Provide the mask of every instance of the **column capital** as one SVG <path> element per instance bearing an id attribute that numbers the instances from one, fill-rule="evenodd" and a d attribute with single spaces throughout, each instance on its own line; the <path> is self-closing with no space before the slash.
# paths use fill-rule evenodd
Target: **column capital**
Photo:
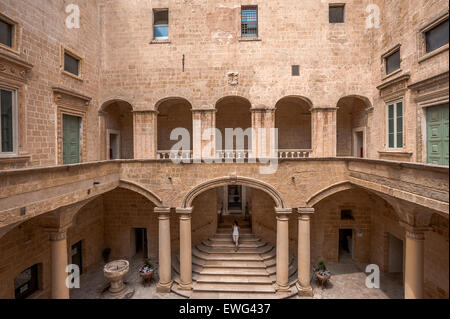
<path id="1" fill-rule="evenodd" d="M 192 109 L 192 112 L 194 113 L 211 112 L 215 112 L 216 114 L 217 110 L 216 108 L 199 108 L 197 109 Z"/>
<path id="2" fill-rule="evenodd" d="M 407 223 L 403 221 L 399 221 L 400 226 L 401 226 L 405 229 L 406 233 L 406 237 L 407 237 L 414 240 L 424 240 L 425 232 L 431 231 L 431 227 L 425 226 L 414 226 Z"/>
<path id="3" fill-rule="evenodd" d="M 146 113 L 155 114 L 155 115 L 159 114 L 159 111 L 152 109 L 148 109 L 146 110 L 134 110 L 131 112 L 137 114 L 142 113 Z"/>
<path id="4" fill-rule="evenodd" d="M 316 107 L 311 108 L 310 112 L 330 112 L 337 111 L 338 109 L 338 107 L 327 106 L 323 106 L 323 107 L 318 106 Z"/>
<path id="5" fill-rule="evenodd" d="M 307 221 L 310 220 L 311 216 L 315 213 L 315 209 L 311 207 L 299 207 L 298 209 L 297 207 L 298 214 L 298 218 L 299 220 L 303 220 Z"/>
<path id="6" fill-rule="evenodd" d="M 65 240 L 67 237 L 67 230 L 72 226 L 71 222 L 70 224 L 66 224 L 65 226 L 57 228 L 55 227 L 44 227 L 44 231 L 50 234 L 50 241 L 58 241 Z"/>
<path id="7" fill-rule="evenodd" d="M 179 215 L 180 219 L 191 219 L 192 215 L 193 207 L 189 207 L 191 208 L 176 208 L 176 213 Z"/>
<path id="8" fill-rule="evenodd" d="M 154 210 L 154 212 L 158 214 L 158 218 L 163 219 L 165 219 L 170 218 L 170 214 L 171 208 L 169 207 L 155 207 Z"/>
<path id="9" fill-rule="evenodd" d="M 292 213 L 292 208 L 275 208 L 275 212 L 278 220 L 289 220 L 290 213 L 291 215 Z"/>

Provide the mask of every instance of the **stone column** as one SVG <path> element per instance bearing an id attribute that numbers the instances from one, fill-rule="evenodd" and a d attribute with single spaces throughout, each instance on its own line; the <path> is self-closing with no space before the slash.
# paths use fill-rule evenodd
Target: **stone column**
<path id="1" fill-rule="evenodd" d="M 260 157 L 264 158 L 273 157 L 276 153 L 277 143 L 275 143 L 275 138 L 271 134 L 271 129 L 275 127 L 275 109 L 261 105 L 251 109 L 252 115 L 252 126 L 253 130 L 252 141 L 251 155 L 253 155 L 249 157 L 256 158 Z M 263 132 L 265 132 L 265 136 L 263 136 Z"/>
<path id="2" fill-rule="evenodd" d="M 411 229 L 406 231 L 406 241 L 405 264 L 405 299 L 423 299 L 424 271 L 424 232 L 420 230 Z"/>
<path id="3" fill-rule="evenodd" d="M 337 139 L 337 107 L 320 107 L 318 108 L 314 108 L 311 110 L 312 114 L 312 141 L 313 157 L 336 157 Z"/>
<path id="4" fill-rule="evenodd" d="M 310 258 L 310 219 L 312 214 L 314 214 L 314 208 L 306 207 L 298 208 L 298 280 L 297 287 L 299 296 L 308 296 L 312 297 L 313 293 L 312 288 L 310 284 L 311 278 L 311 272 L 310 267 L 311 263 Z"/>
<path id="5" fill-rule="evenodd" d="M 157 118 L 158 112 L 154 110 L 138 110 L 133 112 L 134 134 L 134 159 L 157 159 Z"/>
<path id="6" fill-rule="evenodd" d="M 52 294 L 51 292 L 52 299 L 70 299 L 69 290 L 66 281 L 68 274 L 66 271 L 66 268 L 68 264 L 67 243 L 67 228 L 62 229 L 46 229 L 50 233 L 51 249 L 51 278 Z"/>
<path id="7" fill-rule="evenodd" d="M 170 292 L 172 284 L 171 275 L 171 248 L 170 225 L 170 208 L 164 207 L 155 207 L 154 210 L 158 215 L 159 225 L 159 281 L 157 285 L 157 292 L 166 293 Z"/>
<path id="8" fill-rule="evenodd" d="M 107 113 L 103 111 L 99 111 L 98 113 L 99 117 L 99 134 L 100 140 L 99 159 L 102 160 L 108 160 L 109 158 L 106 147 L 107 143 L 106 128 L 106 121 L 105 117 L 107 116 Z"/>
<path id="9" fill-rule="evenodd" d="M 215 135 L 207 134 L 208 139 L 207 137 L 203 141 L 204 133 L 206 137 L 206 129 L 207 130 L 215 128 L 215 122 L 216 108 L 203 108 L 201 109 L 196 109 L 192 110 L 193 114 L 193 155 L 194 161 L 206 158 L 210 159 L 215 157 Z"/>
<path id="10" fill-rule="evenodd" d="M 289 291 L 289 281 L 288 283 L 289 275 L 289 216 L 293 209 L 285 208 L 276 208 L 277 222 L 277 227 L 276 260 L 276 277 L 277 291 Z"/>
<path id="11" fill-rule="evenodd" d="M 192 212 L 193 208 L 177 208 L 176 212 L 179 214 L 180 222 L 180 283 L 179 287 L 183 290 L 192 290 L 192 251 L 191 228 L 191 224 Z"/>

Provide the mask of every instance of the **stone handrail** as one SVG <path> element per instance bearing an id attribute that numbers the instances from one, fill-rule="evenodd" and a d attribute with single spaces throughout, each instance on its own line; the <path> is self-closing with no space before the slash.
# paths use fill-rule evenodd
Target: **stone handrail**
<path id="1" fill-rule="evenodd" d="M 312 150 L 310 149 L 279 149 L 278 152 L 278 158 L 282 159 L 289 158 L 308 158 L 312 157 Z"/>
<path id="2" fill-rule="evenodd" d="M 189 150 L 190 151 L 184 151 L 162 150 L 158 150 L 157 153 L 157 158 L 160 159 L 192 159 L 193 157 L 193 151 Z"/>

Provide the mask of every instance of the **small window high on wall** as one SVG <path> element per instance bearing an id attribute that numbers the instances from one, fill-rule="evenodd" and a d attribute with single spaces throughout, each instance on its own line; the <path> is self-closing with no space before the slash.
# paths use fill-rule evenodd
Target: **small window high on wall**
<path id="1" fill-rule="evenodd" d="M 330 4 L 329 7 L 329 22 L 332 23 L 344 23 L 345 21 L 345 5 L 343 4 Z"/>
<path id="2" fill-rule="evenodd" d="M 447 18 L 447 20 L 439 24 L 433 28 L 425 32 L 426 46 L 426 52 L 428 53 L 433 51 L 449 43 L 449 21 Z"/>
<path id="3" fill-rule="evenodd" d="M 0 44 L 2 44 L 8 47 L 12 48 L 13 47 L 13 43 L 14 35 L 13 37 L 14 31 L 14 25 L 11 24 L 4 20 L 5 19 L 0 18 Z"/>
<path id="4" fill-rule="evenodd" d="M 169 37 L 169 13 L 168 9 L 154 9 L 153 14 L 154 12 L 154 39 L 157 40 L 167 40 Z"/>
<path id="5" fill-rule="evenodd" d="M 243 6 L 241 9 L 241 37 L 244 38 L 257 38 L 258 36 L 258 10 L 257 6 Z"/>
<path id="6" fill-rule="evenodd" d="M 25 270 L 17 276 L 14 280 L 15 298 L 18 299 L 24 299 L 30 296 L 39 289 L 39 281 L 38 264 L 37 264 Z"/>

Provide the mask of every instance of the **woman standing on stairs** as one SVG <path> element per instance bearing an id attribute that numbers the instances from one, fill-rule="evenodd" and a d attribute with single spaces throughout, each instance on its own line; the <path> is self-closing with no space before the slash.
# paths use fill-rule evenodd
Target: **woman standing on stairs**
<path id="1" fill-rule="evenodd" d="M 237 251 L 239 247 L 239 228 L 237 220 L 235 220 L 235 221 L 232 228 L 232 232 L 233 240 L 236 246 L 235 251 Z"/>

